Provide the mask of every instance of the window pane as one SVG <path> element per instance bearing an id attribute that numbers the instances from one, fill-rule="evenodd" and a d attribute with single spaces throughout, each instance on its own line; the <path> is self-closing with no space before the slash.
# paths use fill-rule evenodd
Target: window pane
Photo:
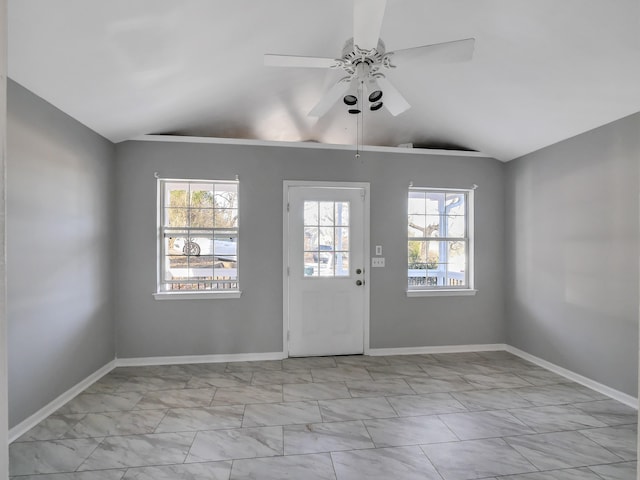
<path id="1" fill-rule="evenodd" d="M 455 241 L 453 242 L 447 242 L 447 260 L 449 272 L 450 271 L 464 272 L 466 269 L 466 243 L 463 241 Z"/>
<path id="2" fill-rule="evenodd" d="M 335 251 L 349 251 L 349 227 L 337 227 L 335 230 Z"/>
<path id="3" fill-rule="evenodd" d="M 238 224 L 238 209 L 216 209 L 212 212 L 215 218 L 215 226 L 218 228 L 237 228 Z"/>
<path id="4" fill-rule="evenodd" d="M 164 194 L 165 202 L 165 206 L 170 207 L 188 207 L 188 195 L 189 187 L 188 183 L 165 183 Z"/>
<path id="5" fill-rule="evenodd" d="M 215 188 L 213 200 L 213 205 L 217 208 L 238 208 L 237 184 L 231 183 L 227 184 L 223 183 L 223 184 L 217 183 L 219 184 L 215 184 Z"/>
<path id="6" fill-rule="evenodd" d="M 426 214 L 426 205 L 425 196 L 424 192 L 420 192 L 410 191 L 409 193 L 408 214 L 410 215 L 417 214 L 422 215 Z"/>
<path id="7" fill-rule="evenodd" d="M 200 228 L 212 228 L 214 225 L 214 217 L 212 209 L 207 209 L 193 208 L 189 210 L 190 224 L 191 227 Z"/>
<path id="8" fill-rule="evenodd" d="M 319 227 L 304 227 L 304 250 L 309 251 L 313 250 L 316 251 L 318 250 L 319 231 Z"/>
<path id="9" fill-rule="evenodd" d="M 210 184 L 198 184 L 192 183 L 190 190 L 190 208 L 213 208 L 213 196 L 214 198 L 213 186 Z"/>
<path id="10" fill-rule="evenodd" d="M 320 239 L 319 237 L 320 244 L 320 249 L 324 248 L 328 250 L 333 250 L 334 242 L 334 227 L 320 227 Z"/>
<path id="11" fill-rule="evenodd" d="M 426 192 L 426 213 L 432 215 L 437 215 L 443 212 L 444 207 L 445 203 L 445 194 L 441 192 Z"/>
<path id="12" fill-rule="evenodd" d="M 216 232 L 214 238 L 213 252 L 216 258 L 221 259 L 228 258 L 235 262 L 237 257 L 237 235 L 230 232 Z"/>
<path id="13" fill-rule="evenodd" d="M 349 226 L 349 202 L 335 202 L 335 225 L 340 226 Z"/>
<path id="14" fill-rule="evenodd" d="M 446 193 L 446 199 L 447 213 L 450 215 L 465 215 L 465 193 Z"/>
<path id="15" fill-rule="evenodd" d="M 172 227 L 187 227 L 189 219 L 188 212 L 189 212 L 187 208 L 166 208 L 164 212 L 164 225 Z"/>
<path id="16" fill-rule="evenodd" d="M 319 211 L 320 225 L 334 225 L 334 202 L 319 202 Z"/>
<path id="17" fill-rule="evenodd" d="M 451 237 L 465 237 L 465 224 L 466 224 L 464 216 L 448 216 L 448 230 L 446 236 Z"/>
<path id="18" fill-rule="evenodd" d="M 426 218 L 424 215 L 409 215 L 408 226 L 408 237 L 424 237 Z"/>
<path id="19" fill-rule="evenodd" d="M 214 259 L 213 255 L 200 255 L 198 256 L 191 256 L 189 259 L 189 270 L 188 272 L 190 280 L 200 281 L 211 280 L 213 276 Z"/>
<path id="20" fill-rule="evenodd" d="M 335 272 L 335 276 L 349 276 L 350 271 L 349 268 L 349 254 L 346 252 L 336 252 L 334 258 Z"/>
<path id="21" fill-rule="evenodd" d="M 319 220 L 318 216 L 319 206 L 318 202 L 314 201 L 304 201 L 304 226 L 314 226 L 319 225 Z"/>

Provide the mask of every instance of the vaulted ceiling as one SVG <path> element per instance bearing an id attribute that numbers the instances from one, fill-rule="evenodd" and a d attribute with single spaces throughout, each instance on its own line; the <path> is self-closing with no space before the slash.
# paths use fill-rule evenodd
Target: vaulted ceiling
<path id="1" fill-rule="evenodd" d="M 100 0 L 9 0 L 9 77 L 115 143 L 149 134 L 171 134 L 279 141 L 354 144 L 359 120 L 364 144 L 387 146 L 409 143 L 422 148 L 453 148 L 475 150 L 506 161 L 640 111 L 640 3 L 636 0 L 387 0 L 380 36 L 389 51 L 471 37 L 476 38 L 474 58 L 471 62 L 435 64 L 414 58 L 385 73 L 412 107 L 396 117 L 384 109 L 360 116 L 349 115 L 340 101 L 319 119 L 306 115 L 341 74 L 332 69 L 264 67 L 263 54 L 270 53 L 340 58 L 345 41 L 353 35 L 353 8 L 350 0 Z"/>

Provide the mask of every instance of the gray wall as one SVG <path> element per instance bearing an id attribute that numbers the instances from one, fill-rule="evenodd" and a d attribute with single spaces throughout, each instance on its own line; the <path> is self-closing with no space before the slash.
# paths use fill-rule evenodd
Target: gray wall
<path id="1" fill-rule="evenodd" d="M 7 219 L 8 326 L 9 382 L 9 422 L 14 426 L 114 358 L 114 324 L 112 316 L 112 277 L 111 260 L 113 173 L 114 145 L 15 83 L 10 81 L 8 87 Z"/>
<path id="2" fill-rule="evenodd" d="M 282 352 L 282 202 L 283 180 L 371 181 L 371 245 L 384 245 L 387 268 L 371 270 L 371 348 L 497 343 L 505 341 L 503 267 L 499 259 L 504 247 L 503 164 L 493 159 L 446 156 L 410 155 L 366 152 L 356 161 L 352 151 L 316 149 L 132 141 L 117 145 L 116 180 L 117 217 L 115 310 L 118 357 L 131 357 L 274 352 Z M 156 283 L 156 182 L 154 172 L 165 178 L 227 179 L 240 178 L 240 275 L 243 294 L 240 299 L 159 301 L 152 298 Z M 479 185 L 476 195 L 476 285 L 479 291 L 476 297 L 407 298 L 405 293 L 406 271 L 406 197 L 410 180 L 416 185 L 470 188 L 474 183 Z"/>
<path id="3" fill-rule="evenodd" d="M 508 343 L 529 353 L 633 396 L 637 396 L 639 214 L 638 210 L 640 149 L 640 113 L 507 163 L 506 226 L 508 245 L 506 267 Z"/>

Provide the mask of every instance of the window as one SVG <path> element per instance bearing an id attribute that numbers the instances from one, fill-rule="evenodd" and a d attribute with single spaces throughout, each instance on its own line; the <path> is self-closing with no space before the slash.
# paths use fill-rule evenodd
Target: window
<path id="1" fill-rule="evenodd" d="M 239 293 L 238 276 L 238 181 L 159 180 L 160 206 L 159 216 L 160 220 L 159 271 L 158 293 L 194 293 L 209 292 L 213 293 L 234 292 Z"/>
<path id="2" fill-rule="evenodd" d="M 471 227 L 473 190 L 458 190 L 423 188 L 411 188 L 408 195 L 408 292 L 428 292 L 457 291 L 461 295 L 464 291 L 473 292 Z"/>

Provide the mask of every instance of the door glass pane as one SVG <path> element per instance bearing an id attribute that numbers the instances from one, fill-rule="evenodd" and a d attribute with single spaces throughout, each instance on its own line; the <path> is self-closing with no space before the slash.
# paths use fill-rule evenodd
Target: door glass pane
<path id="1" fill-rule="evenodd" d="M 349 275 L 349 213 L 350 207 L 349 202 L 317 201 L 304 201 L 304 208 L 303 248 L 304 266 L 303 277 L 332 277 Z"/>

